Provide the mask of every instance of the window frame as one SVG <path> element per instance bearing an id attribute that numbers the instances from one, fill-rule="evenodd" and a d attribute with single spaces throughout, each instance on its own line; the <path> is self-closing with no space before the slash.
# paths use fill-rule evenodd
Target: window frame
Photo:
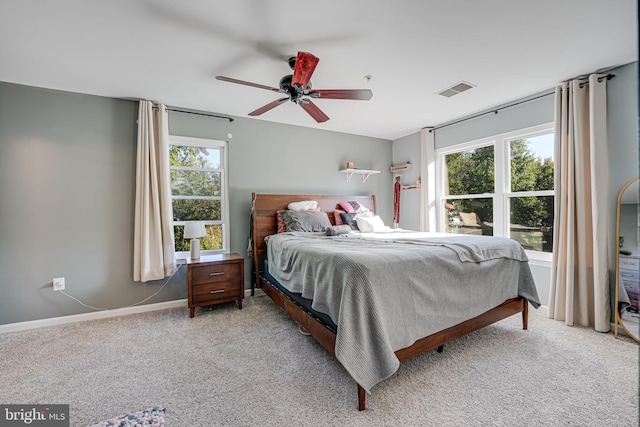
<path id="1" fill-rule="evenodd" d="M 555 188 L 551 190 L 525 191 L 520 192 L 506 191 L 511 189 L 511 170 L 510 143 L 514 140 L 531 138 L 555 133 L 554 123 L 552 122 L 474 140 L 453 145 L 435 150 L 436 166 L 436 229 L 441 232 L 445 232 L 446 220 L 444 213 L 444 205 L 447 200 L 482 198 L 489 198 L 493 200 L 493 236 L 510 237 L 509 221 L 510 215 L 510 199 L 519 197 L 536 196 L 556 196 Z M 445 157 L 451 154 L 487 146 L 494 146 L 494 193 L 454 195 L 445 195 Z M 552 252 L 525 250 L 530 260 L 535 264 L 547 266 L 551 264 Z M 558 160 L 554 158 L 554 164 Z M 557 173 L 556 167 L 553 173 Z"/>
<path id="2" fill-rule="evenodd" d="M 175 145 L 205 148 L 219 149 L 221 152 L 220 160 L 221 164 L 219 168 L 187 168 L 180 166 L 171 166 L 169 163 L 169 170 L 191 170 L 217 172 L 220 173 L 221 179 L 220 193 L 221 211 L 221 220 L 203 220 L 205 225 L 221 225 L 222 229 L 222 248 L 213 250 L 201 250 L 201 255 L 221 254 L 230 252 L 229 235 L 229 203 L 228 180 L 228 141 L 172 135 L 169 135 L 168 146 Z M 175 259 L 186 259 L 190 257 L 190 251 L 175 251 Z M 173 221 L 173 205 L 172 208 L 172 228 L 176 226 L 184 226 L 188 221 Z M 175 197 L 171 195 L 172 202 Z"/>

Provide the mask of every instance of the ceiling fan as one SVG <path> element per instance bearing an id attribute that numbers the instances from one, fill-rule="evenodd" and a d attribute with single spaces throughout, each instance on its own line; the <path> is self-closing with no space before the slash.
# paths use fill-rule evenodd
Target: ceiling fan
<path id="1" fill-rule="evenodd" d="M 215 76 L 218 80 L 260 88 L 287 95 L 265 105 L 247 114 L 251 116 L 258 116 L 280 105 L 288 100 L 299 105 L 314 119 L 319 123 L 326 122 L 330 118 L 312 102 L 311 98 L 322 99 L 370 100 L 374 94 L 368 89 L 345 89 L 317 90 L 313 89 L 310 79 L 320 59 L 307 52 L 298 52 L 297 57 L 288 58 L 289 67 L 293 70 L 293 74 L 286 75 L 282 77 L 277 88 L 223 76 Z"/>

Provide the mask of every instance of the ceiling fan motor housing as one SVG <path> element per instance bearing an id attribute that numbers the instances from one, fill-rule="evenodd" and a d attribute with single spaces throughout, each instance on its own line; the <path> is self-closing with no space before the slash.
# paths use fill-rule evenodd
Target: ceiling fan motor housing
<path id="1" fill-rule="evenodd" d="M 294 87 L 292 84 L 293 75 L 289 74 L 282 77 L 279 83 L 279 88 L 287 94 L 289 95 L 291 101 L 297 103 L 304 95 L 310 91 L 312 87 L 310 80 L 305 89 Z"/>

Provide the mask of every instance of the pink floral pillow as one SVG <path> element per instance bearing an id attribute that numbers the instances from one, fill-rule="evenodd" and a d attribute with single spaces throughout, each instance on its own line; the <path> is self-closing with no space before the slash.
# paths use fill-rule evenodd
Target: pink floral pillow
<path id="1" fill-rule="evenodd" d="M 346 213 L 345 211 L 336 209 L 334 211 L 334 219 L 335 225 L 343 225 L 342 218 L 340 214 L 342 213 Z"/>
<path id="2" fill-rule="evenodd" d="M 350 202 L 341 202 L 339 205 L 345 213 L 353 213 L 354 211 L 354 209 Z"/>
<path id="3" fill-rule="evenodd" d="M 343 202 L 339 204 L 342 209 L 347 213 L 358 213 L 367 212 L 370 210 L 365 206 L 356 201 L 350 201 L 348 202 Z"/>
<path id="4" fill-rule="evenodd" d="M 286 226 L 282 218 L 280 211 L 276 211 L 277 227 L 277 233 L 281 233 L 286 232 Z"/>

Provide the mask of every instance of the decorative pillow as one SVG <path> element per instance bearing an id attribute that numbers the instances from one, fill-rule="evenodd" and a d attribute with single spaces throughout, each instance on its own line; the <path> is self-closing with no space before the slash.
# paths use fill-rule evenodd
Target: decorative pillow
<path id="1" fill-rule="evenodd" d="M 356 213 L 367 212 L 370 210 L 365 206 L 356 201 L 348 201 L 350 202 L 346 202 L 340 203 L 340 205 L 347 213 L 351 213 L 355 212 Z"/>
<path id="2" fill-rule="evenodd" d="M 340 214 L 342 213 L 346 213 L 346 212 L 341 210 L 335 209 L 334 212 L 334 220 L 336 225 L 343 225 L 342 219 Z"/>
<path id="3" fill-rule="evenodd" d="M 340 202 L 339 205 L 345 213 L 353 213 L 354 211 L 354 209 L 350 202 Z"/>
<path id="4" fill-rule="evenodd" d="M 317 208 L 317 201 L 309 200 L 311 201 L 302 201 L 289 203 L 287 207 L 289 209 L 287 210 L 298 211 L 303 211 L 312 210 Z"/>
<path id="5" fill-rule="evenodd" d="M 340 213 L 341 218 L 344 225 L 348 225 L 354 230 L 358 230 L 356 221 L 355 220 L 356 213 Z"/>
<path id="6" fill-rule="evenodd" d="M 356 217 L 356 221 L 358 228 L 362 232 L 373 232 L 384 231 L 386 227 L 385 226 L 381 218 L 377 214 L 371 217 L 367 217 L 361 215 Z"/>
<path id="7" fill-rule="evenodd" d="M 288 232 L 294 231 L 309 232 L 322 232 L 326 230 L 326 228 L 331 226 L 327 213 L 315 211 L 295 211 L 287 210 L 285 211 L 280 211 L 284 223 Z"/>
<path id="8" fill-rule="evenodd" d="M 278 211 L 276 212 L 277 226 L 277 233 L 282 233 L 287 231 L 286 228 L 286 226 L 282 217 L 281 212 L 282 211 Z"/>
<path id="9" fill-rule="evenodd" d="M 356 220 L 356 218 L 361 217 L 373 217 L 374 213 L 370 211 L 359 213 L 340 213 L 343 225 L 344 224 L 350 225 L 353 230 L 359 230 Z"/>
<path id="10" fill-rule="evenodd" d="M 326 235 L 329 236 L 333 236 L 343 234 L 347 234 L 351 232 L 352 228 L 348 225 L 335 225 L 337 226 L 332 226 L 327 228 L 326 231 Z"/>

